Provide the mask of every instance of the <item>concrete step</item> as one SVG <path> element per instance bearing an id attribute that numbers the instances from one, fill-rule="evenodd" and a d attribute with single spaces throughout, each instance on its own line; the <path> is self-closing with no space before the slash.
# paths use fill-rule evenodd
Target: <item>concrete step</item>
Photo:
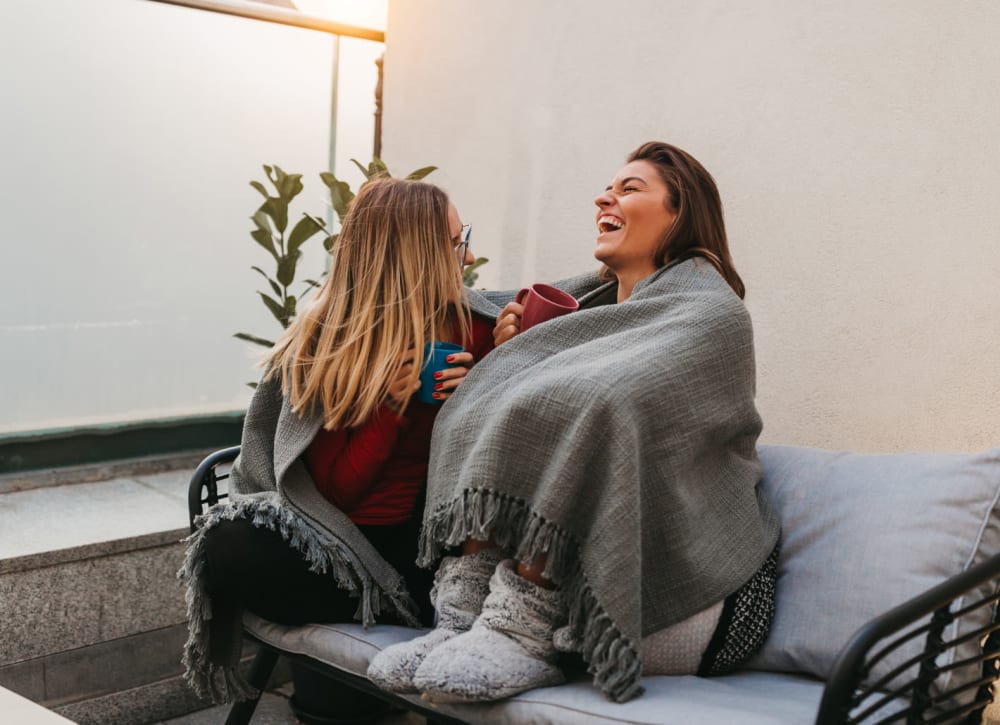
<path id="1" fill-rule="evenodd" d="M 183 560 L 187 530 L 186 490 L 193 467 L 186 458 L 181 468 L 151 472 L 131 471 L 110 480 L 54 485 L 8 487 L 0 498 L 0 685 L 77 722 L 130 725 L 159 721 L 206 707 L 209 703 L 196 699 L 181 680 L 181 653 L 186 634 L 184 592 L 175 575 Z"/>

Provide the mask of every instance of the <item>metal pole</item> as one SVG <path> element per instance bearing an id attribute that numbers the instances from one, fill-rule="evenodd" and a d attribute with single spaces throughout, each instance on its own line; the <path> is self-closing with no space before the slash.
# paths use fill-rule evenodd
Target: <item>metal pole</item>
<path id="1" fill-rule="evenodd" d="M 339 77 L 341 44 L 340 37 L 335 35 L 333 39 L 334 44 L 333 53 L 330 122 L 330 135 L 328 157 L 328 169 L 331 173 L 335 173 L 336 167 L 337 132 L 339 89 Z M 327 208 L 326 219 L 328 234 L 333 232 L 336 221 L 336 215 L 332 206 L 328 204 Z M 327 274 L 331 270 L 332 256 L 328 253 L 324 257 L 324 269 Z"/>
<path id="2" fill-rule="evenodd" d="M 376 158 L 381 158 L 382 126 L 382 100 L 384 57 L 384 53 L 375 61 L 378 71 L 378 77 L 375 94 L 374 132 L 373 155 Z"/>
<path id="3" fill-rule="evenodd" d="M 241 0 L 151 0 L 158 2 L 214 12 L 304 28 L 349 37 L 380 42 L 385 42 L 385 31 L 349 25 L 305 14 L 289 9 Z"/>

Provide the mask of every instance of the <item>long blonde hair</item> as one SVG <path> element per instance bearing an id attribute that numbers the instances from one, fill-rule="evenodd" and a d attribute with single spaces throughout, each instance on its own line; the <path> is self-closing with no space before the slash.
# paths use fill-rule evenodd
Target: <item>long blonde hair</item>
<path id="1" fill-rule="evenodd" d="M 424 343 L 454 331 L 450 305 L 457 305 L 462 313 L 455 315 L 463 340 L 468 339 L 469 315 L 464 299 L 460 268 L 453 251 L 449 226 L 449 198 L 440 188 L 424 182 L 387 178 L 366 183 L 351 204 L 332 252 L 331 270 L 312 304 L 297 316 L 262 363 L 270 368 L 266 378 L 280 373 L 284 395 L 289 396 L 294 410 L 302 412 L 321 405 L 325 429 L 359 426 L 387 402 L 390 384 L 400 373 L 404 353 L 411 348 L 417 351 L 410 382 L 417 382 Z"/>

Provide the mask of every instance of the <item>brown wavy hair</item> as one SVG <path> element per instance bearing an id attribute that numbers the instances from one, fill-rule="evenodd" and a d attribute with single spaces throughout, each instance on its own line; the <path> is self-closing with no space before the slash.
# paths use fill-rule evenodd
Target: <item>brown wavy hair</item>
<path id="1" fill-rule="evenodd" d="M 470 321 L 459 267 L 453 251 L 448 219 L 449 199 L 443 190 L 425 182 L 388 178 L 367 183 L 352 202 L 332 251 L 331 270 L 313 302 L 296 317 L 262 363 L 269 368 L 266 378 L 280 374 L 283 390 L 297 412 L 321 406 L 325 428 L 358 427 L 388 401 L 390 385 L 402 369 L 402 356 L 411 348 L 421 352 L 427 342 L 461 329 L 462 338 L 467 340 Z M 410 379 L 414 384 L 419 376 L 419 354 Z M 453 314 L 456 304 L 462 313 Z"/>
<path id="2" fill-rule="evenodd" d="M 670 262 L 700 256 L 708 260 L 719 272 L 740 298 L 745 297 L 745 286 L 736 269 L 730 252 L 725 228 L 722 201 L 713 177 L 698 161 L 685 151 L 664 142 L 646 142 L 628 155 L 626 162 L 645 161 L 654 165 L 668 188 L 667 208 L 678 216 L 657 248 L 655 262 L 659 268 Z"/>

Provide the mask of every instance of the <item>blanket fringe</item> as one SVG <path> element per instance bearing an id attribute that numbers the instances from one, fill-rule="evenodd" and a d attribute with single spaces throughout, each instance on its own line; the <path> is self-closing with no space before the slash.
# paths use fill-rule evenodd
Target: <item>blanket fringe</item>
<path id="1" fill-rule="evenodd" d="M 196 693 L 217 703 L 249 699 L 257 695 L 257 690 L 248 683 L 238 668 L 238 650 L 226 664 L 213 663 L 209 657 L 209 622 L 212 618 L 211 598 L 205 588 L 204 573 L 205 549 L 205 533 L 223 521 L 239 518 L 249 520 L 253 525 L 279 532 L 283 539 L 303 555 L 314 572 L 332 575 L 339 588 L 360 599 L 356 616 L 366 627 L 375 623 L 375 619 L 385 608 L 396 613 L 411 626 L 419 626 L 412 599 L 405 588 L 390 592 L 381 590 L 368 573 L 353 564 L 337 545 L 306 525 L 290 511 L 271 500 L 252 497 L 241 497 L 230 502 L 216 505 L 195 521 L 197 528 L 185 541 L 188 547 L 182 567 L 177 573 L 177 579 L 187 581 L 186 600 L 189 632 L 182 659 L 185 670 L 185 680 Z"/>
<path id="2" fill-rule="evenodd" d="M 618 628 L 596 598 L 580 565 L 578 544 L 561 528 L 532 512 L 523 500 L 484 489 L 469 489 L 425 520 L 419 545 L 418 563 L 427 568 L 440 558 L 444 548 L 456 546 L 471 538 L 484 540 L 490 538 L 521 561 L 530 561 L 540 555 L 546 555 L 544 576 L 563 588 L 570 604 L 569 627 L 582 643 L 581 652 L 597 685 L 610 700 L 624 702 L 642 694 L 642 664 L 638 649 Z"/>

